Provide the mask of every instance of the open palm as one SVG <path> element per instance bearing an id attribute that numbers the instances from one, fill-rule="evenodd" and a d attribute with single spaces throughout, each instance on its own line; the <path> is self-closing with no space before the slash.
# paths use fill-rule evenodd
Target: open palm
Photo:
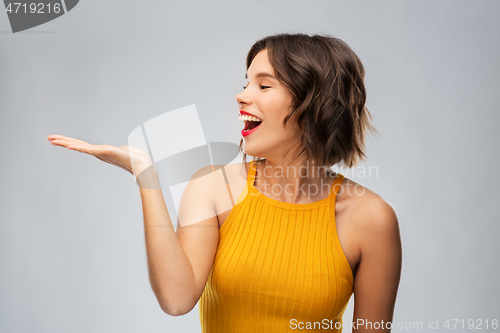
<path id="1" fill-rule="evenodd" d="M 121 168 L 129 172 L 137 177 L 138 175 L 152 164 L 148 153 L 142 149 L 131 146 L 124 146 L 118 147 L 110 145 L 96 145 L 88 143 L 84 141 L 69 137 L 60 135 L 49 135 L 47 138 L 53 145 L 65 147 L 70 150 L 74 150 L 91 155 L 105 162 Z"/>

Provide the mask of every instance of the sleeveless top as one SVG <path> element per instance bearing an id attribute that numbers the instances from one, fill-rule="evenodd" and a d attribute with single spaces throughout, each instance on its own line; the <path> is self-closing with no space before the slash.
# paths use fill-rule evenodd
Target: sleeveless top
<path id="1" fill-rule="evenodd" d="M 335 198 L 345 176 L 337 173 L 328 197 L 319 201 L 303 204 L 286 203 L 265 196 L 254 186 L 256 170 L 255 163 L 251 160 L 246 186 L 219 232 L 219 241 L 212 268 L 199 303 L 200 322 L 203 333 L 226 332 L 288 332 L 296 330 L 311 332 L 342 332 L 342 317 L 353 291 L 353 275 L 348 261 L 341 247 L 337 234 L 335 220 Z"/>

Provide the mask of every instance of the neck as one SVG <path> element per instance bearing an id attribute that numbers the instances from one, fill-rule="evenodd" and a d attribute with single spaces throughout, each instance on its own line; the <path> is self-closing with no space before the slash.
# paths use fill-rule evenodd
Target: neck
<path id="1" fill-rule="evenodd" d="M 258 162 L 257 167 L 255 186 L 259 191 L 265 195 L 276 199 L 280 201 L 291 203 L 306 203 L 318 201 L 328 197 L 333 182 L 336 175 L 331 169 L 324 166 L 318 166 L 308 158 L 303 157 L 295 160 L 292 164 L 291 160 L 271 158 Z"/>

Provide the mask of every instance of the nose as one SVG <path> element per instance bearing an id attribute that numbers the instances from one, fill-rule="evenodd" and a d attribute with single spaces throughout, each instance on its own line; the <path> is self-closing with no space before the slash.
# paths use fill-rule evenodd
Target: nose
<path id="1" fill-rule="evenodd" d="M 243 90 L 243 91 L 236 95 L 236 102 L 242 106 L 244 105 L 248 105 L 252 104 L 252 101 L 249 95 L 248 94 L 247 90 Z"/>

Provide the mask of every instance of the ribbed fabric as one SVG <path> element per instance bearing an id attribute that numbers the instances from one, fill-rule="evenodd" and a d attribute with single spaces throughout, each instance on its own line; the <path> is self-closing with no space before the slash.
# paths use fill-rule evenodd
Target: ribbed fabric
<path id="1" fill-rule="evenodd" d="M 285 203 L 265 196 L 254 187 L 256 169 L 253 160 L 250 165 L 246 187 L 221 228 L 216 256 L 203 293 L 199 301 L 199 315 L 203 333 L 225 332 L 252 333 L 301 331 L 306 332 L 342 332 L 337 328 L 342 322 L 342 316 L 353 292 L 353 275 L 337 236 L 335 221 L 335 198 L 345 176 L 338 173 L 328 197 L 316 202 L 304 204 Z M 309 322 L 311 329 L 306 329 Z"/>

